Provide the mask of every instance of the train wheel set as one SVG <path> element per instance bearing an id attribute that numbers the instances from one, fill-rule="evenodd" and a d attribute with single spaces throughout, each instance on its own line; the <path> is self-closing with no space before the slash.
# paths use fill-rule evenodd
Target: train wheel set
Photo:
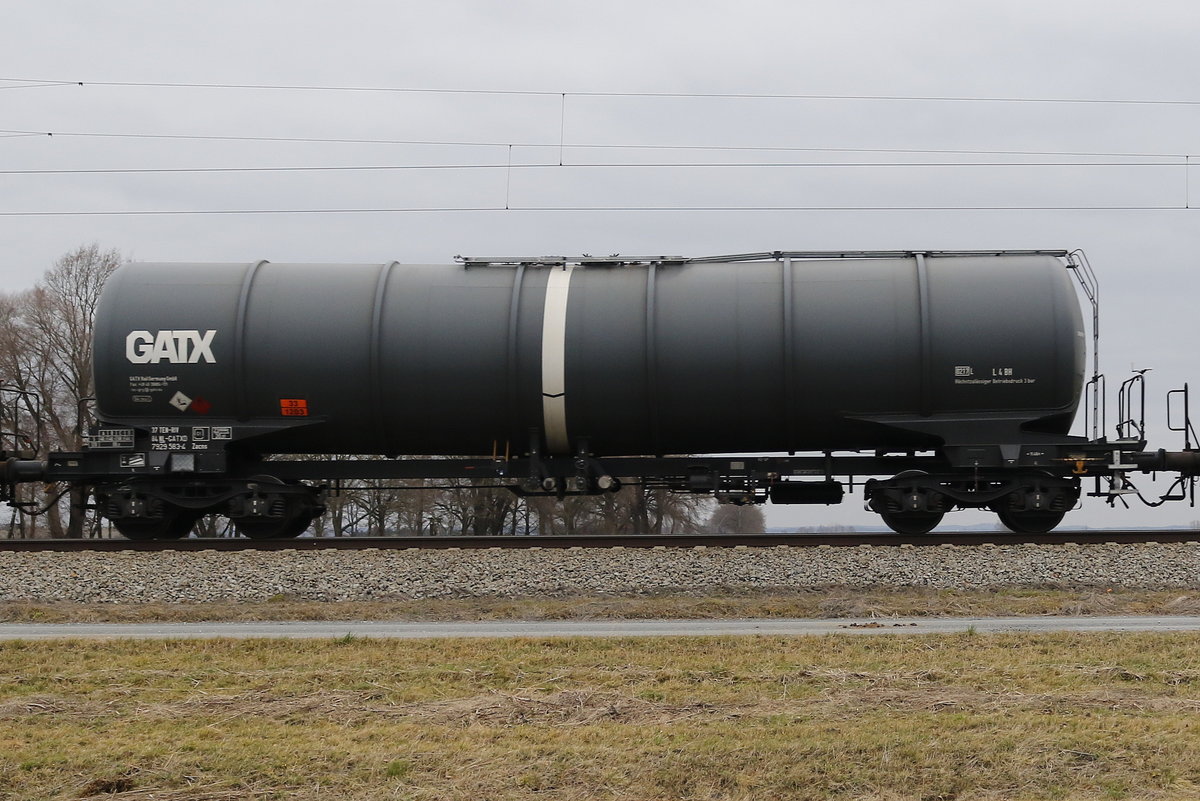
<path id="1" fill-rule="evenodd" d="M 562 496 L 611 492 L 628 483 L 714 496 L 719 502 L 833 504 L 860 488 L 865 505 L 897 533 L 925 534 L 956 508 L 988 509 L 1016 533 L 1047 533 L 1087 494 L 1112 501 L 1136 494 L 1131 474 L 1166 471 L 1179 477 L 1162 500 L 1193 500 L 1200 464 L 1184 391 L 1172 430 L 1184 433 L 1182 451 L 1148 450 L 1145 435 L 1141 375 L 1121 386 L 1116 437 L 1103 430 L 1095 277 L 1079 251 L 779 252 L 700 258 L 471 258 L 447 265 L 178 264 L 130 263 L 111 276 L 97 309 L 93 347 L 97 419 L 81 452 L 0 452 L 0 498 L 14 504 L 19 482 L 61 482 L 90 493 L 100 514 L 131 540 L 183 538 L 203 515 L 226 516 L 247 538 L 270 539 L 300 535 L 324 509 L 328 482 L 351 479 L 434 479 L 506 487 L 521 495 Z M 1079 407 L 1086 409 L 1085 436 L 1070 434 Z M 1079 294 L 1091 305 L 1091 379 L 1087 326 Z"/>
<path id="2" fill-rule="evenodd" d="M 187 536 L 202 516 L 215 514 L 228 518 L 242 535 L 252 539 L 271 539 L 295 537 L 307 530 L 313 520 L 325 510 L 323 489 L 298 482 L 286 483 L 269 476 L 258 476 L 249 481 L 220 482 L 204 481 L 182 482 L 133 481 L 122 484 L 96 486 L 94 492 L 97 508 L 127 539 L 140 540 L 178 539 Z"/>

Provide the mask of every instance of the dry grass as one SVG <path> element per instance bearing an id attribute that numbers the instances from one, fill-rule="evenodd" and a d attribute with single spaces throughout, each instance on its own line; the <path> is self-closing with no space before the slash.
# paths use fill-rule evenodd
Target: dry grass
<path id="1" fill-rule="evenodd" d="M 363 602 L 319 602 L 280 597 L 264 602 L 111 604 L 0 602 L 0 622 L 163 622 L 321 620 L 499 620 L 699 618 L 856 618 L 958 615 L 971 616 L 1161 614 L 1200 614 L 1200 592 L 1188 590 L 1148 590 L 1080 588 L 1002 588 L 971 590 L 939 590 L 924 588 L 860 589 L 841 587 L 753 592 L 726 590 L 705 595 L 677 594 L 551 598 L 480 598 Z"/>
<path id="2" fill-rule="evenodd" d="M 400 641 L 343 639 L 320 641 L 19 641 L 0 644 L 0 799 L 224 800 L 229 799 L 819 799 L 1200 799 L 1200 634 L 1103 634 Z"/>

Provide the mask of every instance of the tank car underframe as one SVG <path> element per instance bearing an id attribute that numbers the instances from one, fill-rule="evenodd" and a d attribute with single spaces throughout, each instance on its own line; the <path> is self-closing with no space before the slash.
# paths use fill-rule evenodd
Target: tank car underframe
<path id="1" fill-rule="evenodd" d="M 19 454 L 0 452 L 0 500 L 13 501 L 12 487 L 21 482 L 60 482 L 91 488 L 99 512 L 132 539 L 155 539 L 185 536 L 199 518 L 207 514 L 225 515 L 248 537 L 272 538 L 299 535 L 323 511 L 329 482 L 356 479 L 461 481 L 474 486 L 503 487 L 525 496 L 565 496 L 612 492 L 629 483 L 713 496 L 720 502 L 838 504 L 859 477 L 873 477 L 861 483 L 866 504 L 896 531 L 908 534 L 929 532 L 951 508 L 988 508 L 1015 532 L 1050 531 L 1078 501 L 1083 477 L 1110 478 L 1113 496 L 1122 490 L 1127 472 L 1172 471 L 1184 476 L 1200 475 L 1200 451 L 1148 452 L 1141 441 L 1112 443 L 1074 438 L 1028 445 L 962 445 L 925 453 L 828 453 L 796 456 L 598 457 L 583 451 L 574 456 L 527 455 L 516 458 L 359 458 L 300 457 L 268 459 L 218 451 L 157 454 L 100 449 L 53 454 L 45 461 L 18 458 Z"/>

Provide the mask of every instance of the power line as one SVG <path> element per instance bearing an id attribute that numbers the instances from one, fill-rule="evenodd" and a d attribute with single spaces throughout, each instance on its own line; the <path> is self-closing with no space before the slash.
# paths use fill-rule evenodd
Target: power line
<path id="1" fill-rule="evenodd" d="M 522 143 L 414 140 L 359 138 L 274 137 L 235 135 L 148 134 L 140 133 L 94 132 L 37 131 L 7 129 L 0 132 L 27 136 L 68 137 L 151 139 L 203 141 L 237 141 L 281 143 L 358 144 L 502 147 L 512 146 L 525 147 L 557 147 L 557 143 Z"/>
<path id="2" fill-rule="evenodd" d="M 960 103 L 974 102 L 997 103 L 1084 104 L 1192 106 L 1200 105 L 1200 100 L 1174 99 L 1145 100 L 1122 98 L 1058 98 L 1014 96 L 897 95 L 875 94 L 695 92 L 660 91 L 656 92 L 621 91 L 576 91 L 485 89 L 450 89 L 426 87 L 286 84 L 252 84 L 208 82 L 90 81 L 19 78 L 11 77 L 0 81 L 32 85 L 131 88 L 208 89 L 294 91 L 403 93 L 414 94 L 483 95 L 550 97 L 658 98 L 704 99 L 889 101 Z"/>
<path id="3" fill-rule="evenodd" d="M 729 206 L 530 206 L 418 207 L 374 208 L 152 210 L 30 211 L 21 212 L 0 211 L 0 217 L 67 217 L 227 215 L 316 215 L 509 212 L 723 212 L 854 212 L 961 211 L 971 212 L 980 211 L 1195 211 L 1199 209 L 1181 204 L 1155 205 L 1062 205 L 1040 206 L 1012 205 L 983 205 L 961 206 L 921 205 L 902 206 L 890 205 L 862 206 L 851 205 Z"/>
<path id="4" fill-rule="evenodd" d="M 334 85 L 274 84 L 254 84 L 203 82 L 74 81 L 22 78 L 0 78 L 4 82 L 19 82 L 31 85 L 130 88 L 211 89 L 290 91 L 358 92 L 425 94 L 538 96 L 561 97 L 563 92 L 544 90 L 451 89 L 424 87 L 402 87 Z M 625 93 L 614 93 L 619 96 Z"/>
<path id="5" fill-rule="evenodd" d="M 34 82 L 8 86 L 0 86 L 0 90 L 36 89 L 39 88 L 49 88 L 61 86 L 82 85 L 71 82 Z M 11 80 L 9 79 L 0 79 L 1 80 Z"/>
<path id="6" fill-rule="evenodd" d="M 1098 158 L 1140 158 L 1183 159 L 1189 156 L 1181 153 L 1009 150 L 967 149 L 811 147 L 781 146 L 697 145 L 602 143 L 518 142 L 453 140 L 416 140 L 360 138 L 272 137 L 264 136 L 126 133 L 118 132 L 83 132 L 0 129 L 0 135 L 22 136 L 119 138 L 200 141 L 235 141 L 281 143 L 346 144 L 375 144 L 408 146 L 530 148 L 577 150 L 626 150 L 704 152 L 756 152 L 867 153 L 924 155 L 969 155 Z"/>
<path id="7" fill-rule="evenodd" d="M 105 216 L 167 216 L 190 215 L 270 215 L 363 214 L 386 213 L 432 213 L 505 211 L 503 206 L 479 207 L 418 207 L 396 208 L 260 209 L 129 210 L 48 211 L 0 211 L 0 217 L 45 217 L 80 216 L 84 217 Z"/>
<path id="8" fill-rule="evenodd" d="M 121 168 L 0 170 L 0 175 L 77 175 L 100 174 L 160 174 L 191 173 L 253 173 L 371 171 L 435 170 L 506 169 L 511 165 L 499 164 L 431 164 L 427 165 L 351 165 L 272 167 L 189 167 L 167 168 Z M 512 164 L 511 169 L 522 169 L 558 166 L 547 164 Z"/>
<path id="9" fill-rule="evenodd" d="M 1186 166 L 1185 162 L 1169 163 L 1138 163 L 1111 161 L 1073 162 L 859 162 L 618 162 L 596 163 L 502 163 L 402 165 L 340 165 L 261 167 L 189 167 L 141 168 L 22 169 L 0 170 L 0 175 L 20 176 L 150 174 L 273 173 L 403 171 L 438 171 L 580 169 L 679 169 L 794 168 L 951 168 L 970 167 L 977 168 L 1016 167 L 1021 168 L 1062 167 L 1138 167 L 1177 168 Z"/>

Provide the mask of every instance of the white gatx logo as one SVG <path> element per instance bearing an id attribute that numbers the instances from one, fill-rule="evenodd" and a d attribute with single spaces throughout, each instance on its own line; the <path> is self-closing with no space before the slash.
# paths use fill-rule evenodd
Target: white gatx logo
<path id="1" fill-rule="evenodd" d="M 129 333 L 126 339 L 126 358 L 133 363 L 160 363 L 164 362 L 177 364 L 206 362 L 211 363 L 215 362 L 211 347 L 216 330 L 208 330 L 203 332 L 196 330 L 163 330 L 155 332 L 137 330 Z"/>

